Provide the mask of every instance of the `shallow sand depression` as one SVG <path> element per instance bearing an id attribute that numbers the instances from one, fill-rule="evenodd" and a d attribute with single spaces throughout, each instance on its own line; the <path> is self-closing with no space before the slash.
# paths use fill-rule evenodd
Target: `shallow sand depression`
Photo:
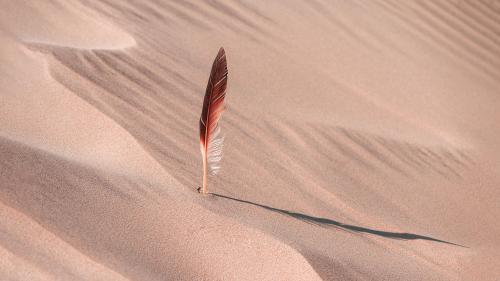
<path id="1" fill-rule="evenodd" d="M 500 273 L 500 112 L 500 4 L 495 1 L 404 1 L 386 0 L 364 1 L 248 1 L 244 0 L 178 1 L 59 0 L 43 1 L 1 1 L 0 16 L 0 280 L 498 280 Z M 225 141 L 221 172 L 209 181 L 209 196 L 197 193 L 202 174 L 198 123 L 211 64 L 221 45 L 226 51 L 228 66 L 227 108 L 220 122 Z"/>

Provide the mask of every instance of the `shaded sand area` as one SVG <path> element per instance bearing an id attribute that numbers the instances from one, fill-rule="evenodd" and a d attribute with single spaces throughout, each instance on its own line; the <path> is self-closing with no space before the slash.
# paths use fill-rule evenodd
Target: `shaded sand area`
<path id="1" fill-rule="evenodd" d="M 500 273 L 500 90 L 500 3 L 495 1 L 323 1 L 247 1 L 243 0 L 179 1 L 58 0 L 44 1 L 1 1 L 0 29 L 0 280 L 498 280 Z M 198 121 L 211 63 L 220 46 L 226 49 L 229 71 L 227 110 L 220 122 L 226 139 L 221 173 L 208 184 L 211 195 L 201 196 L 195 191 L 201 183 L 201 159 L 198 140 Z"/>

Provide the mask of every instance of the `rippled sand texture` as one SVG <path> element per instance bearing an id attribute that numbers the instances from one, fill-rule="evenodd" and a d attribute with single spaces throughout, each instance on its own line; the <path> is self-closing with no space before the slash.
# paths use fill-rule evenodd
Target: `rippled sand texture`
<path id="1" fill-rule="evenodd" d="M 0 280 L 498 280 L 500 273 L 500 22 L 500 1 L 325 1 L 248 1 L 244 0 L 170 1 L 67 0 L 35 1 L 0 1 Z M 209 190 L 215 194 L 202 196 L 195 192 L 201 181 L 201 159 L 198 140 L 198 120 L 211 63 L 220 45 L 225 47 L 229 65 L 228 109 L 220 122 L 227 141 L 220 175 L 210 181 Z"/>

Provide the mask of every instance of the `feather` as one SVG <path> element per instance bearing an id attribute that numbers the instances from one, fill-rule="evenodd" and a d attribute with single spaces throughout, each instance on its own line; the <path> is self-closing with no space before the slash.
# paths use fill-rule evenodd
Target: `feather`
<path id="1" fill-rule="evenodd" d="M 221 47 L 213 63 L 205 94 L 202 111 L 200 119 L 200 147 L 203 160 L 203 183 L 201 193 L 207 193 L 207 187 L 208 175 L 215 175 L 220 169 L 219 163 L 222 158 L 222 151 L 224 138 L 221 134 L 218 122 L 225 108 L 224 101 L 226 93 L 227 79 L 228 72 L 225 51 Z"/>

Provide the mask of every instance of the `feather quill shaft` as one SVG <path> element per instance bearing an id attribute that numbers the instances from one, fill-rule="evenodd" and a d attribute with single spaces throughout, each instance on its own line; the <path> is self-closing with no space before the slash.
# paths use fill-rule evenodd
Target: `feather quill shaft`
<path id="1" fill-rule="evenodd" d="M 225 108 L 224 101 L 226 93 L 227 79 L 228 72 L 225 51 L 221 47 L 213 63 L 205 94 L 203 106 L 200 121 L 200 146 L 203 162 L 203 183 L 200 193 L 208 193 L 207 186 L 209 174 L 216 175 L 220 168 L 218 164 L 222 157 L 222 151 L 224 138 L 221 136 L 220 129 L 218 122 Z"/>

